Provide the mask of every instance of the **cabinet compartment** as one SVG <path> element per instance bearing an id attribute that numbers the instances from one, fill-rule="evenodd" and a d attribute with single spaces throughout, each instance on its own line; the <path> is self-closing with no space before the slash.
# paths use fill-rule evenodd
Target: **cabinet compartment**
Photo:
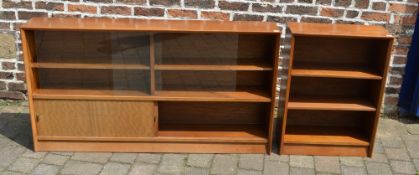
<path id="1" fill-rule="evenodd" d="M 291 81 L 291 85 L 289 101 L 289 108 L 300 108 L 309 107 L 314 110 L 316 107 L 326 109 L 328 108 L 336 110 L 358 110 L 375 111 L 376 106 L 373 104 L 377 103 L 379 92 L 374 89 L 380 86 L 380 81 L 373 80 L 353 79 L 327 78 L 299 77 L 294 77 Z"/>
<path id="2" fill-rule="evenodd" d="M 73 100 L 34 100 L 34 106 L 37 122 L 38 136 L 44 139 L 66 137 L 78 139 L 77 138 L 89 137 L 93 138 L 98 137 L 150 137 L 155 135 L 156 130 L 154 126 L 154 102 L 118 101 L 95 101 Z"/>
<path id="3" fill-rule="evenodd" d="M 86 69 L 37 69 L 36 71 L 38 79 L 38 88 L 41 90 L 49 89 L 74 90 L 87 90 L 130 91 L 134 91 L 140 93 L 149 93 L 150 83 L 149 76 L 149 72 L 144 70 L 116 70 L 106 69 L 102 70 Z"/>
<path id="4" fill-rule="evenodd" d="M 284 142 L 287 143 L 313 144 L 347 145 L 369 146 L 369 133 L 371 132 L 371 128 L 369 127 L 372 123 L 374 116 L 374 112 L 348 111 L 326 111 L 318 110 L 320 111 L 304 110 L 289 110 L 288 113 L 287 125 L 285 133 Z"/>
<path id="5" fill-rule="evenodd" d="M 262 34 L 246 34 L 198 33 L 194 34 L 188 33 L 166 33 L 164 34 L 155 34 L 156 50 L 156 64 L 164 66 L 171 65 L 175 67 L 185 65 L 253 65 L 263 67 L 268 67 L 272 68 L 272 64 L 274 56 L 272 50 L 275 50 L 275 39 L 272 35 Z"/>
<path id="6" fill-rule="evenodd" d="M 371 79 L 378 79 L 384 75 L 385 59 L 381 59 L 387 55 L 388 40 L 384 39 L 353 38 L 333 37 L 298 36 L 296 35 L 295 42 L 293 68 L 297 71 L 301 70 L 320 71 L 334 71 L 335 75 L 331 76 L 338 76 Z"/>
<path id="7" fill-rule="evenodd" d="M 142 32 L 115 32 L 97 31 L 93 32 L 85 31 L 81 32 L 73 31 L 34 31 L 36 55 L 33 62 L 40 63 L 58 63 L 63 64 L 67 63 L 90 64 L 128 64 L 149 65 L 149 34 Z"/>
<path id="8" fill-rule="evenodd" d="M 255 102 L 271 102 L 271 88 L 272 74 L 268 72 L 240 71 L 158 71 L 156 74 L 156 95 L 176 98 L 176 97 L 189 99 L 193 98 L 197 100 L 201 99 L 216 100 L 221 101 L 225 99 L 230 100 L 235 100 Z"/>
<path id="9" fill-rule="evenodd" d="M 202 102 L 159 102 L 159 136 L 164 137 L 194 137 L 202 139 L 227 139 L 227 138 L 235 140 L 255 140 L 261 142 L 266 142 L 268 130 L 270 104 L 264 103 L 252 103 Z"/>

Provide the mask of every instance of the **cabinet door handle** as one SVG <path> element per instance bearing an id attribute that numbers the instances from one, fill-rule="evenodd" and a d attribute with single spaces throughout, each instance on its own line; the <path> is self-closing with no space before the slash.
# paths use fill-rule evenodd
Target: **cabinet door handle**
<path id="1" fill-rule="evenodd" d="M 39 122 L 40 118 L 40 115 L 38 114 L 36 114 L 35 119 L 36 122 Z"/>

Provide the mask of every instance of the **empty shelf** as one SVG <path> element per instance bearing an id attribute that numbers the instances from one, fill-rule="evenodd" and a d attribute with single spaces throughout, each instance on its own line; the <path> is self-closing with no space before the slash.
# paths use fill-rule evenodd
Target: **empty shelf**
<path id="1" fill-rule="evenodd" d="M 32 63 L 32 67 L 35 68 L 45 68 L 64 69 L 125 69 L 144 70 L 148 70 L 149 68 L 148 66 L 141 64 L 93 64 L 75 63 Z"/>
<path id="2" fill-rule="evenodd" d="M 148 94 L 144 92 L 140 91 L 132 90 L 97 90 L 75 89 L 38 89 L 33 92 L 33 96 L 34 98 L 43 99 L 57 99 L 55 98 L 62 99 L 141 99 L 150 98 Z"/>
<path id="3" fill-rule="evenodd" d="M 248 90 L 226 91 L 217 90 L 219 91 L 189 90 L 159 90 L 155 92 L 154 96 L 160 100 L 183 101 L 220 101 L 243 102 L 271 102 L 270 94 L 265 91 L 261 90 L 253 90 Z"/>
<path id="4" fill-rule="evenodd" d="M 274 69 L 268 65 L 217 65 L 198 65 L 178 64 L 161 64 L 159 65 L 155 65 L 155 69 L 158 70 L 178 70 L 199 71 L 230 71 L 228 70 L 235 71 L 271 71 Z"/>
<path id="5" fill-rule="evenodd" d="M 368 101 L 360 99 L 347 99 L 343 100 L 338 98 L 329 98 L 325 99 L 307 98 L 308 99 L 302 98 L 293 98 L 295 99 L 290 99 L 288 103 L 288 109 L 296 109 L 317 110 L 337 110 L 358 111 L 376 111 L 376 108 Z"/>
<path id="6" fill-rule="evenodd" d="M 377 75 L 368 70 L 361 70 L 363 69 L 358 70 L 354 69 L 348 70 L 349 69 L 343 70 L 337 70 L 327 69 L 321 68 L 323 69 L 293 69 L 291 70 L 291 74 L 292 76 L 311 77 L 316 77 L 337 78 L 347 78 L 360 79 L 364 79 L 381 80 L 382 76 Z"/>
<path id="7" fill-rule="evenodd" d="M 161 124 L 159 127 L 158 136 L 160 139 L 165 138 L 174 138 L 184 140 L 196 141 L 205 142 L 236 142 L 240 141 L 244 142 L 261 143 L 267 143 L 267 137 L 264 132 L 265 130 L 262 126 L 258 125 L 211 125 L 195 124 L 191 125 L 171 124 Z"/>
<path id="8" fill-rule="evenodd" d="M 342 145 L 365 146 L 369 146 L 369 142 L 365 135 L 360 130 L 356 128 L 338 127 L 331 127 L 323 126 L 319 127 L 309 126 L 287 126 L 286 133 L 284 137 L 284 142 L 287 144 L 301 144 L 324 145 Z"/>

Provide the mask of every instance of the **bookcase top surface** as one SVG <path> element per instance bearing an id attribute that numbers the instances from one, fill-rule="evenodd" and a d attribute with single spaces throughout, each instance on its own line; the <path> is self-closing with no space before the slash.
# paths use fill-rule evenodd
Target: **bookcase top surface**
<path id="1" fill-rule="evenodd" d="M 376 38 L 394 38 L 384 27 L 380 26 L 355 25 L 351 24 L 329 24 L 307 23 L 301 23 L 289 22 L 288 26 L 290 30 L 293 35 L 300 35 L 321 36 L 325 36 L 348 37 L 355 37 Z"/>
<path id="2" fill-rule="evenodd" d="M 25 24 L 21 26 L 21 29 L 32 30 L 90 30 L 95 31 L 99 30 L 118 31 L 139 31 L 162 32 L 209 32 L 232 33 L 273 33 L 280 34 L 280 31 L 276 24 L 277 23 L 269 22 L 229 21 L 192 20 L 168 20 L 146 19 L 121 19 L 99 18 L 87 18 L 83 19 L 77 18 L 58 18 L 36 17 L 30 20 Z"/>

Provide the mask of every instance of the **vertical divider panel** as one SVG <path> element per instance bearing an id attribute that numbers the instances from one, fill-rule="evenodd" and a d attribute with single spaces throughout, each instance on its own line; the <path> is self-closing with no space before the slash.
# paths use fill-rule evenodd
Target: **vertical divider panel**
<path id="1" fill-rule="evenodd" d="M 153 95 L 154 95 L 156 90 L 155 71 L 155 50 L 154 33 L 150 33 L 149 35 L 150 59 L 150 94 Z M 154 110 L 153 112 L 154 122 L 155 136 L 157 136 L 159 128 L 157 127 L 159 126 L 158 121 L 158 102 L 156 101 L 154 101 Z"/>
<path id="2" fill-rule="evenodd" d="M 154 34 L 152 33 L 151 32 L 149 36 L 150 58 L 150 91 L 151 95 L 154 95 L 155 93 L 156 88 L 155 81 L 155 57 Z"/>
<path id="3" fill-rule="evenodd" d="M 31 120 L 31 126 L 33 135 L 33 139 L 34 149 L 36 152 L 38 149 L 38 140 L 37 138 L 38 134 L 36 124 L 36 114 L 34 110 L 34 107 L 32 95 L 32 91 L 37 88 L 37 81 L 36 83 L 37 78 L 36 73 L 32 68 L 32 63 L 34 60 L 36 56 L 35 49 L 35 44 L 34 31 L 29 31 L 21 29 L 20 32 L 21 32 L 21 36 L 23 52 L 24 62 L 26 74 L 26 78 L 28 93 L 29 108 Z"/>

